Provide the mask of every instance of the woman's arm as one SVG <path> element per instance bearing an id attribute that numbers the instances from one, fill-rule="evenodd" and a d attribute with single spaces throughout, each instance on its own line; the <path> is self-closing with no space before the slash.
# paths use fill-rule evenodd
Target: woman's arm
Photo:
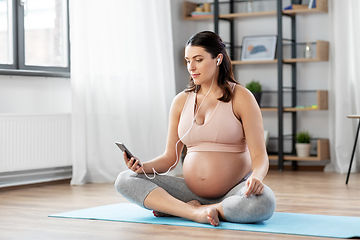
<path id="1" fill-rule="evenodd" d="M 250 153 L 252 164 L 252 174 L 247 181 L 247 190 L 244 196 L 257 195 L 262 194 L 264 186 L 262 182 L 268 171 L 269 165 L 268 155 L 267 154 L 266 149 L 261 111 L 252 93 L 243 86 L 237 85 L 236 87 L 233 105 L 235 114 L 242 122 L 244 130 L 246 140 Z"/>
<path id="2" fill-rule="evenodd" d="M 168 133 L 166 147 L 164 153 L 156 158 L 151 160 L 147 162 L 142 163 L 142 167 L 137 166 L 137 162 L 133 163 L 133 162 L 127 158 L 125 153 L 124 156 L 125 162 L 130 169 L 138 173 L 143 173 L 142 168 L 147 173 L 153 173 L 153 168 L 159 173 L 166 172 L 171 166 L 175 164 L 177 158 L 178 162 L 179 161 L 184 144 L 180 141 L 177 145 L 177 152 L 178 156 L 176 156 L 175 144 L 179 141 L 178 132 L 178 126 L 180 118 L 181 113 L 187 97 L 187 93 L 181 92 L 175 97 L 173 101 L 170 109 L 169 120 Z"/>

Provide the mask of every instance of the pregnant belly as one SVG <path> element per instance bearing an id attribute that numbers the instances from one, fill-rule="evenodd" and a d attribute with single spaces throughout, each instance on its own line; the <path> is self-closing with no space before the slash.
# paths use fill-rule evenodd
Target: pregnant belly
<path id="1" fill-rule="evenodd" d="M 199 196 L 207 198 L 214 198 L 222 196 L 243 179 L 244 176 L 251 171 L 251 164 L 249 151 L 242 153 L 205 152 L 191 152 L 186 155 L 183 166 L 183 175 L 186 183 L 190 190 Z"/>

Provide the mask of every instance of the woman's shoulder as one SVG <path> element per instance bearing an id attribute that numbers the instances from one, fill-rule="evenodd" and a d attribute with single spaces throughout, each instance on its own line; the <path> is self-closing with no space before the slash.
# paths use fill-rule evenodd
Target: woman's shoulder
<path id="1" fill-rule="evenodd" d="M 239 113 L 239 111 L 247 111 L 252 110 L 259 107 L 255 99 L 253 94 L 245 87 L 239 84 L 238 83 L 235 87 L 233 101 L 233 107 L 235 111 L 235 112 Z"/>
<path id="2" fill-rule="evenodd" d="M 172 108 L 174 108 L 181 112 L 190 93 L 191 92 L 187 92 L 183 91 L 179 93 L 174 97 L 172 105 Z"/>
<path id="3" fill-rule="evenodd" d="M 183 102 L 184 103 L 189 95 L 190 93 L 191 92 L 187 92 L 183 91 L 179 93 L 175 96 L 174 101 L 175 102 L 179 103 Z"/>
<path id="4" fill-rule="evenodd" d="M 251 98 L 253 96 L 252 94 L 247 88 L 240 84 L 236 84 L 234 88 L 234 99 L 235 101 L 239 99 L 243 99 L 242 100 Z"/>

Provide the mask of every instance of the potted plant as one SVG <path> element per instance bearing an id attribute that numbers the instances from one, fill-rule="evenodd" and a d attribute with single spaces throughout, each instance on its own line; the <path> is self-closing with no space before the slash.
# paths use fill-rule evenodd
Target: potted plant
<path id="1" fill-rule="evenodd" d="M 253 93 L 254 96 L 256 100 L 259 105 L 260 106 L 262 91 L 262 85 L 258 82 L 260 81 L 256 81 L 253 79 L 252 81 L 246 84 L 246 88 Z"/>
<path id="2" fill-rule="evenodd" d="M 296 143 L 295 148 L 296 146 L 296 152 L 298 157 L 309 157 L 310 155 L 311 146 L 310 141 L 311 136 L 310 135 L 307 131 L 301 131 L 296 134 Z"/>

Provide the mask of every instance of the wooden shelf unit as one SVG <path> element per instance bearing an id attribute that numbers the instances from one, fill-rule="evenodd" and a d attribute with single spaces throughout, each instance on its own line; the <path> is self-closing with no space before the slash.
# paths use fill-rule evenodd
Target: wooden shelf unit
<path id="1" fill-rule="evenodd" d="M 183 4 L 183 19 L 186 20 L 192 20 L 197 19 L 192 17 L 191 18 L 191 14 L 198 5 L 198 3 L 188 2 L 189 1 L 184 1 Z M 210 18 L 214 18 L 212 17 L 214 16 L 210 17 Z"/>
<path id="2" fill-rule="evenodd" d="M 285 15 L 307 14 L 318 13 L 327 13 L 328 11 L 328 4 L 327 0 L 317 0 L 316 3 L 316 8 L 308 9 L 309 8 L 303 9 L 299 9 L 285 10 L 281 12 Z M 187 1 L 183 1 L 183 19 L 186 20 L 196 20 L 213 19 L 213 15 L 201 16 L 192 17 L 191 14 L 200 3 L 196 3 Z M 263 11 L 265 12 L 239 13 L 221 14 L 220 13 L 219 18 L 224 19 L 231 19 L 252 17 L 271 16 L 276 16 L 277 12 L 275 11 Z"/>
<path id="3" fill-rule="evenodd" d="M 215 32 L 217 32 L 219 28 L 219 20 L 225 19 L 232 23 L 235 19 L 261 17 L 276 17 L 278 22 L 282 26 L 282 18 L 284 15 L 291 16 L 311 14 L 328 13 L 328 0 L 316 0 L 316 7 L 311 9 L 304 7 L 288 10 L 282 10 L 281 0 L 277 0 L 277 10 L 275 11 L 258 12 L 246 13 L 247 12 L 239 13 L 220 14 L 215 18 Z M 320 40 L 316 41 L 316 58 L 312 58 L 308 59 L 304 58 L 285 59 L 281 57 L 283 64 L 279 64 L 277 59 L 266 61 L 247 61 L 233 60 L 231 61 L 232 65 L 266 64 L 277 64 L 277 68 L 282 70 L 283 67 L 278 65 L 289 64 L 296 68 L 296 63 L 311 62 L 328 61 L 329 57 L 329 42 Z M 317 156 L 312 156 L 308 158 L 300 158 L 296 156 L 288 155 L 283 155 L 283 131 L 279 129 L 279 146 L 279 150 L 282 151 L 278 156 L 269 156 L 269 159 L 279 159 L 279 170 L 283 170 L 283 160 L 292 161 L 313 161 L 319 161 L 329 159 L 329 139 L 317 139 Z M 280 112 L 281 108 L 262 108 L 261 111 L 278 111 L 279 117 L 285 112 L 295 112 L 292 116 L 295 116 L 295 123 L 296 121 L 296 112 L 300 111 L 309 111 L 328 110 L 328 91 L 324 90 L 317 90 L 317 108 L 308 107 L 302 108 L 284 108 Z M 211 14 L 202 16 L 196 16 L 192 17 L 191 14 L 200 3 L 185 1 L 183 3 L 183 19 L 188 21 L 207 20 L 214 19 L 214 15 Z M 280 27 L 280 31 L 278 28 L 278 37 L 283 38 L 282 27 Z M 232 49 L 231 51 L 233 54 L 234 44 L 232 41 L 231 45 Z M 296 27 L 291 27 L 292 32 L 296 31 Z M 233 29 L 230 35 L 233 36 Z M 296 21 L 293 17 L 291 21 Z M 296 125 L 292 128 L 296 130 Z M 215 9 L 219 10 L 218 5 Z M 279 90 L 279 94 L 283 90 Z M 293 26 L 297 26 L 294 23 Z"/>
<path id="4" fill-rule="evenodd" d="M 284 63 L 311 62 L 328 61 L 329 57 L 329 42 L 327 41 L 317 40 L 316 43 L 316 58 L 312 58 L 308 59 L 304 58 L 284 59 L 283 61 Z M 275 60 L 259 61 L 248 61 L 234 60 L 231 62 L 233 65 L 237 65 L 258 64 L 268 64 L 277 63 L 277 59 L 273 59 Z"/>
<path id="5" fill-rule="evenodd" d="M 223 14 L 219 15 L 220 18 L 227 19 L 233 19 L 240 18 L 253 17 L 270 16 L 276 16 L 276 11 L 268 11 L 264 12 L 259 12 L 245 13 L 241 13 Z"/>
<path id="6" fill-rule="evenodd" d="M 283 108 L 283 111 L 286 112 L 306 111 L 311 111 L 328 110 L 328 91 L 326 90 L 316 90 L 317 98 L 317 104 L 316 102 L 317 108 L 307 107 L 304 108 L 290 107 L 291 108 L 287 107 Z M 278 111 L 278 108 L 261 108 L 261 111 Z"/>
<path id="7" fill-rule="evenodd" d="M 186 20 L 194 20 L 213 19 L 213 15 L 200 16 L 192 17 L 191 14 L 200 3 L 196 3 L 187 1 L 183 1 L 183 19 Z M 266 11 L 268 12 L 263 12 L 243 13 L 236 13 L 224 14 L 220 14 L 219 17 L 223 19 L 231 19 L 249 17 L 271 16 L 276 16 L 276 11 Z"/>
<path id="8" fill-rule="evenodd" d="M 326 0 L 316 0 L 316 7 L 311 9 L 299 9 L 285 10 L 284 9 L 283 14 L 288 15 L 304 14 L 319 13 L 328 13 L 328 1 Z"/>
<path id="9" fill-rule="evenodd" d="M 304 58 L 286 59 L 283 60 L 284 63 L 288 63 L 305 62 L 313 62 L 324 61 L 328 61 L 329 57 L 329 42 L 327 41 L 317 40 L 316 43 L 316 58 L 312 58 L 308 59 Z"/>
<path id="10" fill-rule="evenodd" d="M 291 161 L 319 161 L 326 160 L 330 158 L 329 141 L 328 139 L 318 139 L 317 142 L 317 155 L 315 156 L 311 156 L 306 158 L 300 157 L 295 156 L 297 155 L 284 155 L 284 160 Z M 275 155 L 270 155 L 268 156 L 270 160 L 277 160 L 279 156 Z"/>
<path id="11" fill-rule="evenodd" d="M 268 64 L 277 63 L 277 59 L 273 59 L 275 60 L 258 61 L 247 61 L 235 60 L 231 61 L 232 65 L 242 65 L 257 64 Z"/>

